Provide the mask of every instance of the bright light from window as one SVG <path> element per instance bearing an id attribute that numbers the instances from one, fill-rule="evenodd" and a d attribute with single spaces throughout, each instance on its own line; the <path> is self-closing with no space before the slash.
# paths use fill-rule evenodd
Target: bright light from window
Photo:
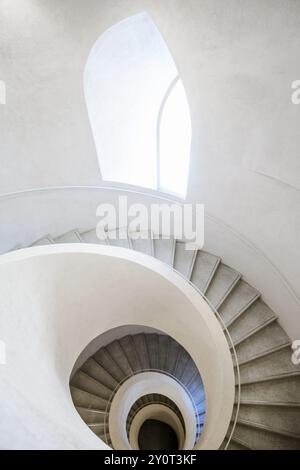
<path id="1" fill-rule="evenodd" d="M 189 167 L 189 161 L 192 132 L 190 116 L 188 104 L 184 88 L 180 79 L 172 89 L 165 103 L 161 117 L 159 133 L 159 189 L 163 190 L 183 196 L 186 196 Z"/>
<path id="2" fill-rule="evenodd" d="M 177 68 L 165 42 L 150 16 L 146 12 L 128 18 L 113 26 L 101 35 L 91 50 L 85 69 L 84 80 L 85 98 L 103 180 L 144 187 L 185 196 L 187 184 L 191 134 L 191 125 L 188 106 L 183 86 L 178 77 Z M 170 89 L 172 83 L 176 84 Z"/>

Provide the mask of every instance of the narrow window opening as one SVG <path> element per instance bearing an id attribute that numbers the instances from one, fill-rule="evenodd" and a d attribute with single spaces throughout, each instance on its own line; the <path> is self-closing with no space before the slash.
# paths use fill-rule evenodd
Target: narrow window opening
<path id="1" fill-rule="evenodd" d="M 84 88 L 89 117 L 96 148 L 101 173 L 103 180 L 152 189 L 175 194 L 185 198 L 187 188 L 191 135 L 191 123 L 188 105 L 183 85 L 178 76 L 177 68 L 165 42 L 150 16 L 146 12 L 128 18 L 113 26 L 101 35 L 91 50 L 85 69 L 84 80 Z"/>

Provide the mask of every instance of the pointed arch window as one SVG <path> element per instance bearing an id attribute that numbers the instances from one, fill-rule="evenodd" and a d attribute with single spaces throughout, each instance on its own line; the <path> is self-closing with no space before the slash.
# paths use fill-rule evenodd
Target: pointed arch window
<path id="1" fill-rule="evenodd" d="M 175 64 L 166 44 L 151 18 L 146 12 L 128 18 L 113 26 L 101 35 L 91 50 L 84 73 L 84 88 L 89 117 L 103 180 L 138 186 L 171 193 L 186 197 L 191 139 L 191 123 L 187 98 Z"/>

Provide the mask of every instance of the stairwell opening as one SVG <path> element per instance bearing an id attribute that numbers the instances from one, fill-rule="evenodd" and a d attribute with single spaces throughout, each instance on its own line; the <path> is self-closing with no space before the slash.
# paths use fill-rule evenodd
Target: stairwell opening
<path id="1" fill-rule="evenodd" d="M 176 433 L 172 427 L 166 423 L 156 419 L 147 419 L 142 425 L 139 431 L 138 442 L 140 450 L 179 450 L 179 445 L 178 438 Z"/>

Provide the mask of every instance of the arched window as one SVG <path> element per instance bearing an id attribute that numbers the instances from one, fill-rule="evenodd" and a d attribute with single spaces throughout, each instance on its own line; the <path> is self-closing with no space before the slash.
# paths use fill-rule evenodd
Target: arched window
<path id="1" fill-rule="evenodd" d="M 92 49 L 86 65 L 84 77 L 84 88 L 87 106 L 103 180 L 144 187 L 177 194 L 184 197 L 186 193 L 191 139 L 191 124 L 187 100 L 183 86 L 178 76 L 178 71 L 170 53 L 161 35 L 150 17 L 146 12 L 128 18 L 113 26 L 99 37 Z"/>

